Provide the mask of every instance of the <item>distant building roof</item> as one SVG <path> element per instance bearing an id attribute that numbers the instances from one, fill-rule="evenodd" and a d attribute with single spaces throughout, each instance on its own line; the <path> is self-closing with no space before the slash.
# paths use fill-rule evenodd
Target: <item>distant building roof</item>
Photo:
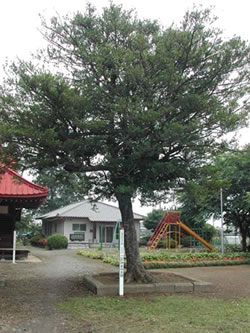
<path id="1" fill-rule="evenodd" d="M 112 222 L 116 221 L 120 219 L 121 221 L 121 216 L 119 208 L 102 202 L 92 202 L 85 200 L 80 202 L 74 203 L 61 208 L 50 212 L 39 217 L 39 218 L 44 220 L 56 218 L 88 218 L 92 222 Z M 139 220 L 143 220 L 144 216 L 134 213 L 134 219 Z"/>
<path id="2" fill-rule="evenodd" d="M 46 200 L 49 192 L 48 188 L 37 185 L 32 183 L 25 179 L 15 171 L 9 168 L 3 170 L 0 174 L 0 194 L 1 202 L 15 202 L 15 203 L 19 202 L 19 205 L 22 201 L 22 207 L 37 207 Z"/>

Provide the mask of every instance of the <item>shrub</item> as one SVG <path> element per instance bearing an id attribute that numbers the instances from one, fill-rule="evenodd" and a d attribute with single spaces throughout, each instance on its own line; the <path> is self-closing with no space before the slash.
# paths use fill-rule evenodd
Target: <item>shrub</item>
<path id="1" fill-rule="evenodd" d="M 215 235 L 216 235 L 216 230 L 212 225 L 206 224 L 202 227 L 205 232 L 205 240 L 210 243 Z"/>
<path id="2" fill-rule="evenodd" d="M 169 248 L 169 239 L 161 239 L 158 244 L 157 248 Z M 170 248 L 174 248 L 176 247 L 175 240 L 171 238 L 170 241 Z"/>
<path id="3" fill-rule="evenodd" d="M 45 239 L 41 234 L 37 234 L 31 238 L 30 241 L 31 245 L 34 246 L 42 247 L 46 247 L 47 243 L 47 239 Z"/>
<path id="4" fill-rule="evenodd" d="M 139 246 L 147 246 L 147 244 L 150 238 L 150 236 L 145 236 L 141 238 L 140 238 L 139 242 Z"/>
<path id="5" fill-rule="evenodd" d="M 47 245 L 50 250 L 55 249 L 63 249 L 67 248 L 68 244 L 68 240 L 65 236 L 61 235 L 53 235 L 49 237 L 48 238 Z"/>

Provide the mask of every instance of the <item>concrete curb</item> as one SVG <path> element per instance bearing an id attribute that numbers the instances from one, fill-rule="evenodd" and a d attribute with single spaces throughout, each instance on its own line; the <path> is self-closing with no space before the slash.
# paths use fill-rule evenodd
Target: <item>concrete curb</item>
<path id="1" fill-rule="evenodd" d="M 175 274 L 188 280 L 186 282 L 164 283 L 147 284 L 125 285 L 124 292 L 126 294 L 151 293 L 181 293 L 204 292 L 212 292 L 212 284 L 207 282 L 191 279 L 185 276 L 179 274 Z M 83 278 L 83 282 L 86 287 L 95 294 L 99 296 L 117 296 L 119 293 L 119 288 L 118 283 L 108 284 L 108 285 L 101 282 L 96 279 L 96 275 L 85 275 Z M 108 273 L 102 273 L 101 275 Z"/>

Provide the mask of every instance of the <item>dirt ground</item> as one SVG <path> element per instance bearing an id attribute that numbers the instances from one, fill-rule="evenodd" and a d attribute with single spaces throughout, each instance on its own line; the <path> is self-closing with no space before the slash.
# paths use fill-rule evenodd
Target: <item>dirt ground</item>
<path id="1" fill-rule="evenodd" d="M 56 309 L 56 304 L 67 299 L 69 297 L 86 297 L 89 293 L 82 283 L 82 276 L 89 273 L 96 274 L 103 272 L 117 272 L 117 268 L 103 263 L 98 260 L 94 260 L 83 257 L 76 254 L 77 250 L 66 250 L 48 251 L 35 248 L 31 250 L 33 255 L 41 260 L 38 262 L 21 262 L 14 264 L 0 261 L 0 280 L 5 280 L 5 286 L 0 289 L 0 333 L 8 333 L 12 332 L 21 333 L 45 333 L 92 332 L 86 327 L 79 327 L 79 323 L 76 323 Z M 239 266 L 213 267 L 191 268 L 168 270 L 170 272 L 183 274 L 187 277 L 214 283 L 214 292 L 207 294 L 196 294 L 197 297 L 221 297 L 226 299 L 250 296 L 250 266 L 244 265 Z"/>
<path id="2" fill-rule="evenodd" d="M 192 281 L 193 280 L 168 272 L 169 271 L 161 272 L 160 272 L 156 270 L 151 274 L 153 275 L 154 283 L 175 283 L 177 282 L 184 283 Z M 115 283 L 119 284 L 119 274 L 118 272 L 116 273 L 105 273 L 100 275 L 96 275 L 94 276 L 95 280 L 99 281 L 105 284 L 106 285 L 111 285 Z M 127 283 L 129 284 L 135 284 L 135 282 L 131 281 Z"/>

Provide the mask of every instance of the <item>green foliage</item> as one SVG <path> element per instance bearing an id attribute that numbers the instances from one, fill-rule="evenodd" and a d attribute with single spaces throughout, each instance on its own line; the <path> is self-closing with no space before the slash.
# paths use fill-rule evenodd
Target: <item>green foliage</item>
<path id="1" fill-rule="evenodd" d="M 144 219 L 144 226 L 148 229 L 153 231 L 160 222 L 164 216 L 166 212 L 164 210 L 160 209 L 156 210 L 155 208 L 153 211 L 148 214 L 147 215 Z"/>
<path id="2" fill-rule="evenodd" d="M 117 256 L 113 256 L 102 253 L 104 252 L 98 251 L 90 251 L 82 250 L 78 252 L 79 255 L 93 259 L 100 259 L 105 263 L 107 263 L 115 266 L 119 266 L 119 259 Z"/>
<path id="3" fill-rule="evenodd" d="M 68 244 L 68 238 L 62 235 L 53 235 L 49 237 L 48 238 L 47 245 L 49 249 L 49 250 L 56 249 L 63 249 L 67 248 Z"/>
<path id="4" fill-rule="evenodd" d="M 242 247 L 245 252 L 247 248 L 246 238 L 250 233 L 250 218 L 249 214 L 250 204 L 249 200 L 250 182 L 250 175 L 249 171 L 250 165 L 250 146 L 245 146 L 243 149 L 233 152 L 221 154 L 208 166 L 202 167 L 197 178 L 189 181 L 180 196 L 182 204 L 182 209 L 190 215 L 195 215 L 195 212 L 204 219 L 213 213 L 218 217 L 220 216 L 220 189 L 223 188 L 223 200 L 224 222 L 230 228 L 232 225 L 238 229 L 242 237 Z"/>
<path id="5" fill-rule="evenodd" d="M 141 256 L 142 260 L 155 261 L 161 261 L 184 262 L 188 262 L 193 260 L 194 262 L 198 261 L 223 260 L 237 260 L 250 259 L 250 255 L 248 253 L 242 252 L 231 253 L 227 253 L 224 255 L 218 252 L 209 252 L 187 253 L 173 253 L 163 252 L 159 253 L 145 252 L 147 253 L 142 253 Z"/>
<path id="6" fill-rule="evenodd" d="M 106 256 L 103 258 L 103 262 L 106 263 L 110 264 L 114 266 L 119 266 L 119 259 L 112 257 Z M 126 267 L 126 264 L 125 265 Z"/>
<path id="7" fill-rule="evenodd" d="M 208 224 L 204 224 L 203 227 L 202 227 L 205 234 L 205 237 L 204 237 L 206 241 L 210 243 L 215 235 L 216 235 L 216 230 L 213 226 Z"/>
<path id="8" fill-rule="evenodd" d="M 45 169 L 40 171 L 35 175 L 34 182 L 35 183 L 49 188 L 49 196 L 47 201 L 37 210 L 35 212 L 36 215 L 42 215 L 48 212 L 65 206 L 73 202 L 76 202 L 83 199 L 85 193 L 86 195 L 87 182 L 85 182 L 85 176 L 81 174 L 76 173 L 70 174 L 59 168 L 51 168 L 49 169 Z"/>
<path id="9" fill-rule="evenodd" d="M 149 240 L 151 237 L 152 236 L 143 236 L 145 237 L 141 237 L 139 241 L 139 246 L 147 246 L 147 244 Z"/>
<path id="10" fill-rule="evenodd" d="M 103 253 L 98 251 L 90 251 L 82 250 L 78 252 L 79 255 L 93 259 L 103 259 Z"/>
<path id="11" fill-rule="evenodd" d="M 45 239 L 41 234 L 37 234 L 33 236 L 30 240 L 30 244 L 33 246 L 42 247 L 46 247 L 47 245 L 47 239 Z"/>
<path id="12" fill-rule="evenodd" d="M 12 156 L 17 162 L 21 158 L 29 167 L 39 170 L 57 167 L 71 172 L 85 173 L 93 195 L 109 198 L 115 196 L 119 201 L 119 195 L 134 196 L 140 192 L 143 199 L 156 199 L 160 191 L 167 191 L 175 181 L 187 177 L 201 161 L 220 147 L 218 138 L 239 125 L 245 116 L 246 106 L 242 103 L 242 112 L 239 111 L 238 98 L 244 99 L 248 85 L 248 74 L 247 69 L 249 49 L 245 42 L 236 37 L 224 42 L 218 30 L 212 27 L 213 19 L 209 10 L 194 9 L 186 14 L 181 24 L 164 29 L 155 21 L 144 21 L 137 18 L 133 11 L 127 11 L 112 3 L 99 15 L 90 4 L 84 13 L 78 13 L 62 20 L 54 16 L 50 23 L 43 21 L 43 32 L 49 44 L 46 52 L 38 54 L 42 66 L 22 61 L 10 67 L 9 80 L 1 89 L 0 120 L 1 143 L 5 143 L 0 155 Z M 51 66 L 61 64 L 56 75 L 50 71 Z"/>
<path id="13" fill-rule="evenodd" d="M 37 170 L 57 168 L 73 173 L 85 174 L 90 196 L 97 198 L 114 198 L 118 200 L 125 228 L 132 223 L 132 210 L 131 199 L 140 194 L 142 202 L 157 200 L 174 185 L 191 176 L 197 168 L 206 159 L 224 146 L 222 138 L 227 132 L 236 129 L 246 118 L 247 106 L 244 102 L 248 95 L 249 83 L 249 48 L 246 42 L 237 37 L 224 41 L 219 30 L 214 28 L 214 20 L 209 10 L 194 9 L 186 14 L 179 26 L 162 27 L 155 21 L 141 20 L 132 12 L 112 3 L 100 14 L 89 4 L 84 12 L 63 18 L 53 17 L 50 23 L 43 21 L 43 33 L 49 44 L 46 51 L 38 53 L 34 62 L 19 61 L 8 68 L 8 76 L 0 90 L 0 128 L 1 160 L 6 162 L 9 156 L 18 163 L 20 159 L 30 168 Z M 131 269 L 136 269 L 139 258 L 136 237 L 127 237 L 126 252 L 131 251 Z"/>
<path id="14" fill-rule="evenodd" d="M 32 211 L 24 210 L 21 215 L 21 221 L 16 224 L 16 229 L 19 235 L 26 234 L 34 235 L 42 232 L 42 228 L 41 223 L 39 223 L 34 220 L 33 213 Z"/>
<path id="15" fill-rule="evenodd" d="M 224 255 L 217 253 L 213 252 L 211 253 L 182 253 L 176 254 L 162 253 L 158 254 L 146 253 L 141 255 L 144 265 L 145 269 L 169 268 L 192 267 L 215 266 L 235 265 L 244 264 L 250 264 L 250 256 L 246 253 L 228 253 Z"/>
<path id="16" fill-rule="evenodd" d="M 157 248 L 176 248 L 176 244 L 174 239 L 172 238 L 170 239 L 170 243 L 169 245 L 169 240 L 167 239 L 161 239 L 158 244 Z"/>
<path id="17" fill-rule="evenodd" d="M 218 252 L 210 252 L 188 253 L 170 253 L 165 251 L 158 253 L 147 252 L 141 253 L 141 257 L 143 264 L 146 269 L 171 268 L 190 267 L 217 266 L 234 265 L 245 264 L 250 264 L 250 254 L 243 252 L 230 252 L 223 255 Z M 119 266 L 119 255 L 112 255 L 99 251 L 90 251 L 82 250 L 77 253 L 79 254 L 92 259 L 99 259 L 106 263 L 110 264 L 114 266 Z"/>
<path id="18" fill-rule="evenodd" d="M 205 261 L 175 262 L 154 262 L 144 263 L 144 267 L 147 269 L 154 269 L 175 268 L 180 268 L 197 267 L 201 267 L 222 266 L 230 266 L 235 265 L 250 264 L 250 260 L 248 259 L 244 259 L 239 261 L 235 260 L 221 260 L 213 261 L 215 260 L 209 261 Z"/>

